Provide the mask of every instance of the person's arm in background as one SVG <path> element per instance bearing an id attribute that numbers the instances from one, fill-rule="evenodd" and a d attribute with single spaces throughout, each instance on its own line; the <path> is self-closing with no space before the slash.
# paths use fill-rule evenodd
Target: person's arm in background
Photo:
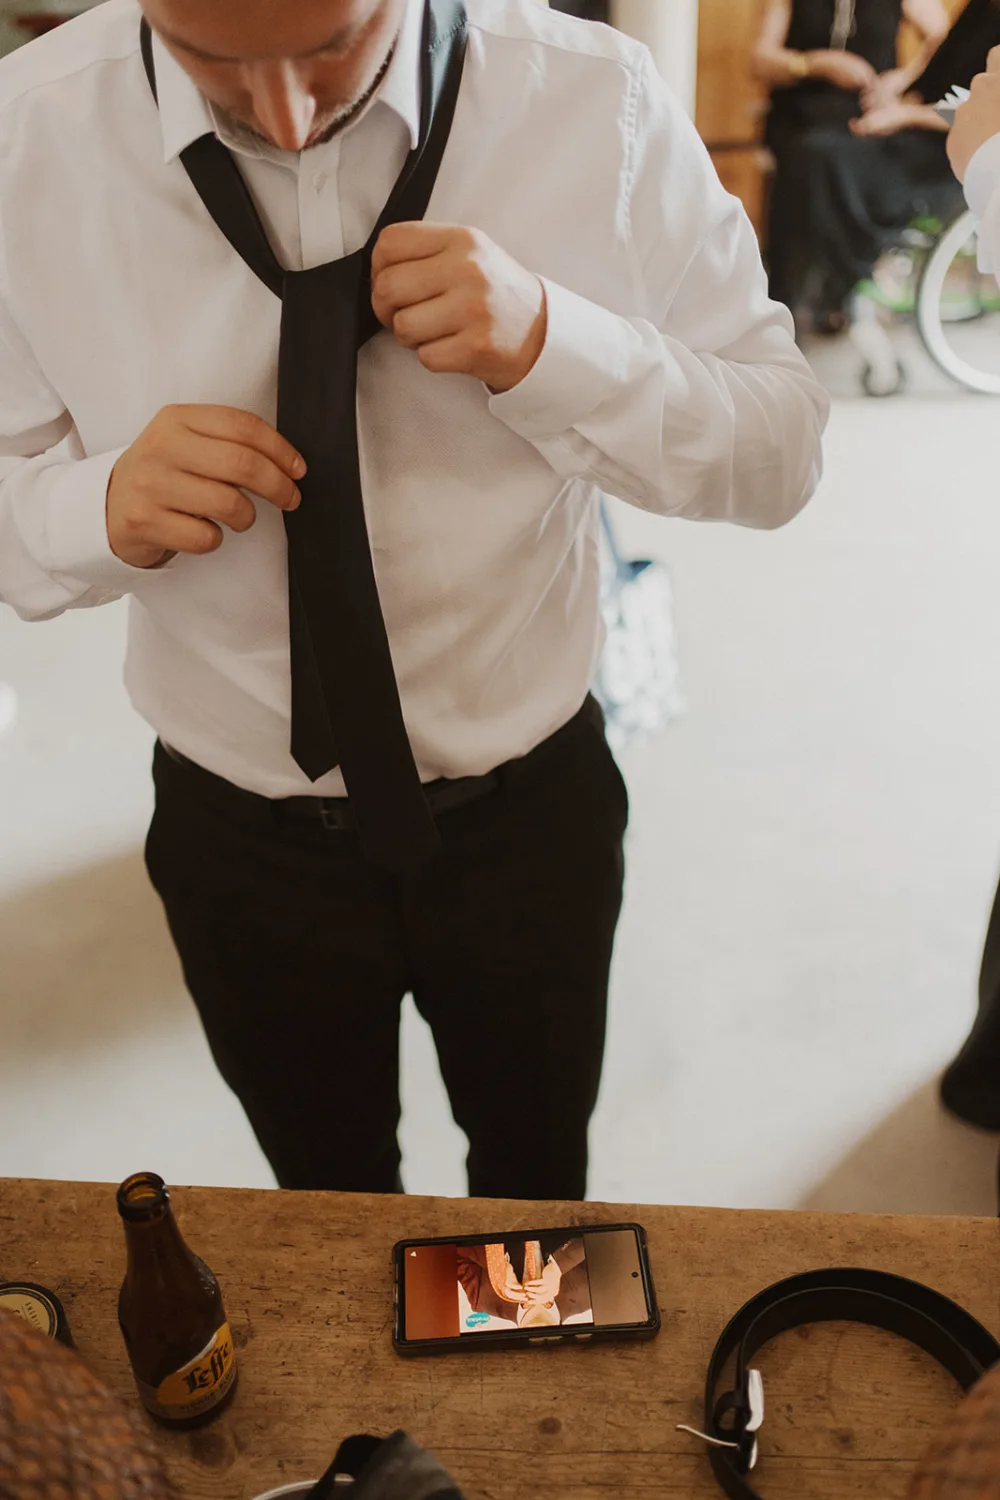
<path id="1" fill-rule="evenodd" d="M 486 1312 L 489 1316 L 516 1323 L 516 1308 L 524 1299 L 520 1294 L 522 1290 L 512 1270 L 507 1267 L 507 1283 L 512 1301 L 502 1300 L 494 1289 L 488 1273 L 485 1248 L 481 1246 L 459 1246 L 457 1257 L 457 1278 L 465 1292 L 472 1310 Z"/>
<path id="2" fill-rule="evenodd" d="M 917 33 L 920 43 L 919 49 L 909 64 L 888 71 L 878 76 L 862 93 L 862 105 L 866 112 L 880 109 L 903 99 L 923 72 L 932 57 L 948 34 L 951 22 L 948 12 L 941 0 L 904 0 L 903 15 Z"/>
<path id="3" fill-rule="evenodd" d="M 582 1236 L 576 1236 L 551 1253 L 550 1259 L 555 1262 L 563 1276 L 575 1267 L 582 1264 L 586 1255 L 586 1249 L 585 1242 Z"/>
<path id="4" fill-rule="evenodd" d="M 533 368 L 514 388 L 491 398 L 492 413 L 535 446 L 559 475 L 588 481 L 637 507 L 659 514 L 732 521 L 763 528 L 780 526 L 801 510 L 816 488 L 821 472 L 821 439 L 830 404 L 797 347 L 789 311 L 770 300 L 755 233 L 741 204 L 724 190 L 695 128 L 645 54 L 637 81 L 630 189 L 622 217 L 628 227 L 641 316 L 625 317 L 547 281 L 547 340 Z"/>
<path id="5" fill-rule="evenodd" d="M 486 1276 L 485 1260 L 479 1247 L 459 1247 L 457 1253 L 457 1277 L 466 1294 L 471 1308 L 474 1312 L 479 1309 L 483 1285 L 489 1286 Z"/>
<path id="6" fill-rule="evenodd" d="M 948 132 L 949 126 L 936 112 L 933 107 L 912 99 L 902 99 L 872 108 L 860 117 L 849 122 L 849 127 L 854 134 L 861 137 L 884 137 L 893 135 L 903 130 L 918 129 L 941 133 Z"/>
<path id="7" fill-rule="evenodd" d="M 751 56 L 751 71 L 753 76 L 773 89 L 794 86 L 807 77 L 818 78 L 847 91 L 858 91 L 872 85 L 876 78 L 875 71 L 867 61 L 853 53 L 837 49 L 822 49 L 803 52 L 788 48 L 786 44 L 792 17 L 793 0 L 768 0 L 758 37 Z"/>
<path id="8" fill-rule="evenodd" d="M 1000 277 L 1000 48 L 994 48 L 989 55 L 986 72 L 978 75 L 972 81 L 969 100 L 958 109 L 948 142 L 948 152 L 955 174 L 964 185 L 969 206 L 979 219 L 978 245 L 980 269 Z"/>

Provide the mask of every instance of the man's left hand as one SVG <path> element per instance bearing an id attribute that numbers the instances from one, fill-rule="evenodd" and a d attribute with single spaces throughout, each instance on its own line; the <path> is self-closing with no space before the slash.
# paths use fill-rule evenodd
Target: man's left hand
<path id="1" fill-rule="evenodd" d="M 421 362 L 429 371 L 463 373 L 480 380 L 496 392 L 509 390 L 525 378 L 541 354 L 547 331 L 546 299 L 542 282 L 481 232 L 458 226 L 412 222 L 389 225 L 379 236 L 372 257 L 372 304 L 379 321 L 393 332 L 400 345 L 415 350 Z"/>
<path id="2" fill-rule="evenodd" d="M 949 135 L 947 147 L 953 169 L 960 182 L 964 180 L 969 165 L 978 148 L 1000 131 L 1000 47 L 995 47 L 989 54 L 987 72 L 976 76 L 972 81 L 969 99 L 957 110 L 953 127 Z"/>

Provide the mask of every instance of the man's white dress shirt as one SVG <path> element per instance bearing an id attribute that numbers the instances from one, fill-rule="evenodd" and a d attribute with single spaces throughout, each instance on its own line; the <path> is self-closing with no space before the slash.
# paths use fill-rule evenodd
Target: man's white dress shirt
<path id="1" fill-rule="evenodd" d="M 359 355 L 360 461 L 375 567 L 411 742 L 423 778 L 477 774 L 531 749 L 580 707 L 600 648 L 596 503 L 601 490 L 654 513 L 775 527 L 796 514 L 817 485 L 826 400 L 794 344 L 788 312 L 769 301 L 754 235 L 740 204 L 721 188 L 704 148 L 642 47 L 614 31 L 551 12 L 533 0 L 469 0 L 470 42 L 455 123 L 426 218 L 477 227 L 545 281 L 549 335 L 539 361 L 521 385 L 499 396 L 468 376 L 431 374 L 383 331 Z M 136 708 L 171 746 L 238 785 L 272 796 L 344 790 L 337 772 L 311 785 L 290 757 L 286 544 L 280 512 L 261 500 L 256 525 L 209 556 L 181 556 L 159 571 L 136 570 L 113 556 L 105 532 L 105 495 L 113 463 L 166 403 L 224 403 L 275 420 L 280 303 L 227 244 L 190 185 L 178 153 L 213 128 L 234 152 L 284 264 L 302 270 L 354 251 L 367 238 L 417 134 L 422 0 L 412 0 L 394 58 L 376 98 L 340 137 L 296 155 L 265 147 L 221 117 L 157 42 L 158 112 L 142 68 L 136 0 L 109 0 L 0 63 L 0 476 L 0 596 L 28 620 L 131 596 L 126 682 Z"/>
<path id="2" fill-rule="evenodd" d="M 978 240 L 980 270 L 1000 275 L 1000 133 L 985 142 L 973 156 L 966 171 L 965 190 L 967 201 L 980 220 Z"/>

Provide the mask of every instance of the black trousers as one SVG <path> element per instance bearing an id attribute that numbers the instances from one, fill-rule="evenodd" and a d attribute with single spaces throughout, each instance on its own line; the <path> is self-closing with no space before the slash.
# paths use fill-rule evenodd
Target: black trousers
<path id="1" fill-rule="evenodd" d="M 979 1006 L 975 1023 L 962 1049 L 942 1078 L 941 1091 L 943 1101 L 952 1112 L 969 1122 L 988 1129 L 1000 1131 L 1000 888 L 998 888 L 985 941 L 979 981 Z"/>
<path id="2" fill-rule="evenodd" d="M 366 862 L 352 833 L 283 814 L 281 802 L 248 796 L 196 766 L 176 762 L 158 745 L 154 761 L 156 808 L 146 847 L 147 869 L 158 892 L 216 1063 L 241 1102 L 281 1187 L 393 1192 L 399 1185 L 398 1035 L 401 1002 L 408 991 L 432 1029 L 455 1120 L 469 1137 L 468 1182 L 473 1195 L 580 1199 L 585 1195 L 588 1122 L 597 1097 L 603 1055 L 609 965 L 622 894 L 627 792 L 606 742 L 599 708 L 590 698 L 575 719 L 526 757 L 501 768 L 498 788 L 438 817 L 444 848 L 421 872 L 393 877 Z"/>

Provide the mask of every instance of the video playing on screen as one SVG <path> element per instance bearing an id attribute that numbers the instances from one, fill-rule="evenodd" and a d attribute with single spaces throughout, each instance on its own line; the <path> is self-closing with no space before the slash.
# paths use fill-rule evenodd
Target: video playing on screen
<path id="1" fill-rule="evenodd" d="M 438 1244 L 408 1247 L 405 1254 L 405 1335 L 407 1339 L 464 1337 L 487 1333 L 644 1321 L 648 1314 L 639 1276 L 636 1236 L 631 1231 L 590 1233 L 547 1231 L 532 1238 L 512 1233 L 503 1239 L 466 1244 Z"/>

